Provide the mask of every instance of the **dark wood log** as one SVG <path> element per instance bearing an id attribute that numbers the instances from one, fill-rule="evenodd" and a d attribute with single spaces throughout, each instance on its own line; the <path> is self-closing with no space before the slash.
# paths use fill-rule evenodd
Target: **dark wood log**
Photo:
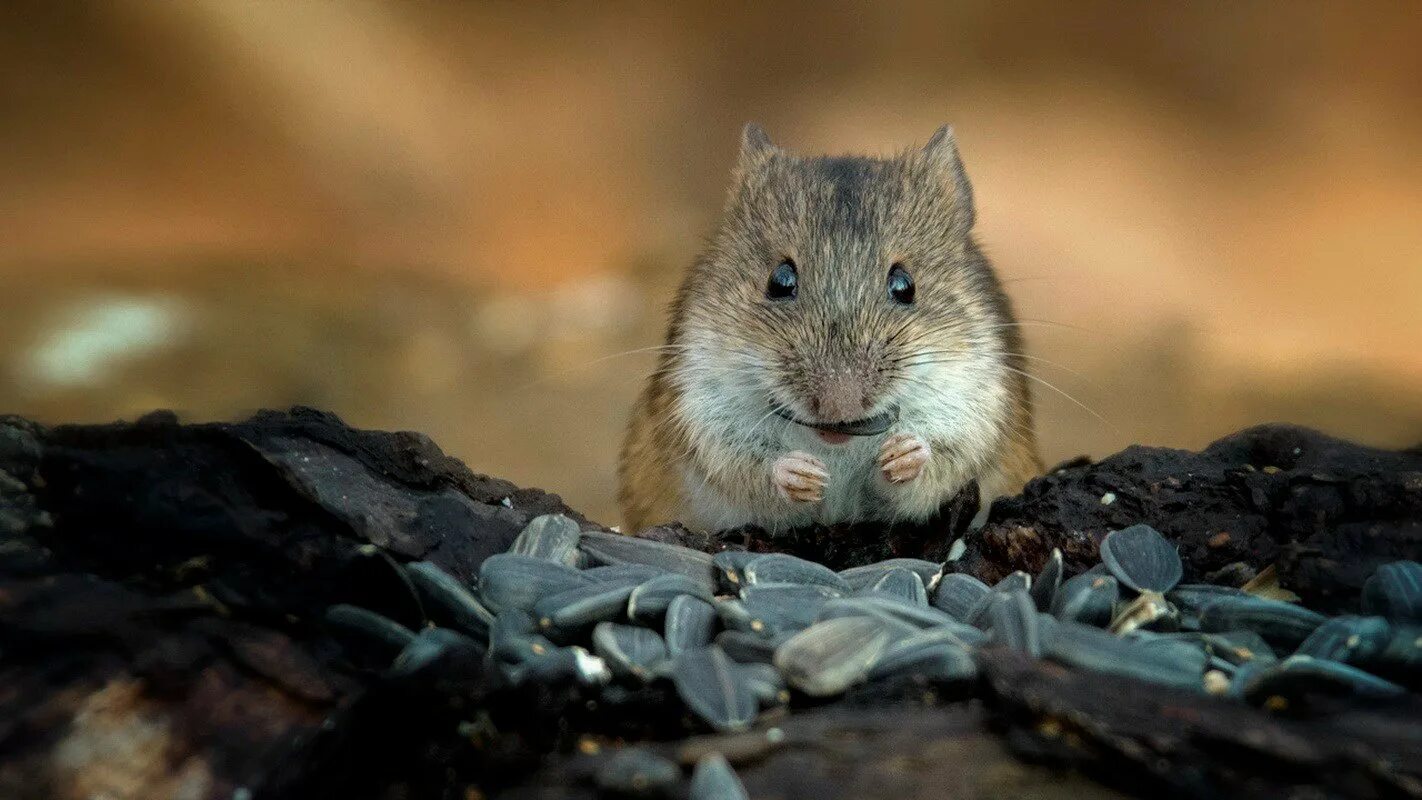
<path id="1" fill-rule="evenodd" d="M 580 518 L 555 496 L 474 474 L 418 434 L 354 431 L 329 414 L 300 409 L 290 414 L 265 413 L 241 424 L 183 426 L 165 413 L 129 425 L 40 427 L 14 417 L 0 422 L 0 725 L 0 797 L 241 797 L 246 789 L 267 797 L 337 796 L 339 787 L 374 797 L 382 784 L 445 788 L 445 760 L 424 750 L 455 730 L 470 687 L 412 694 L 350 664 L 319 623 L 326 607 L 343 601 L 367 606 L 414 627 L 421 623 L 418 604 L 392 564 L 424 557 L 467 579 L 487 555 L 504 550 L 531 517 L 557 511 Z M 398 772 L 427 758 L 424 771 Z"/>
<path id="2" fill-rule="evenodd" d="M 812 528 L 772 537 L 756 529 L 721 532 L 708 541 L 695 537 L 683 540 L 692 545 L 788 551 L 838 567 L 903 555 L 943 560 L 953 539 L 962 535 L 967 550 L 953 566 L 991 583 L 1017 569 L 1037 574 L 1055 546 L 1063 550 L 1069 576 L 1098 563 L 1100 540 L 1111 531 L 1144 521 L 1178 544 L 1189 583 L 1225 569 L 1246 578 L 1259 568 L 1276 563 L 1281 579 L 1311 607 L 1324 611 L 1355 610 L 1362 583 L 1381 563 L 1401 559 L 1422 559 L 1422 451 L 1386 451 L 1360 446 L 1297 427 L 1274 425 L 1251 428 L 1221 440 L 1200 452 L 1135 446 L 1095 463 L 1083 458 L 1068 463 L 1029 483 L 1022 495 L 996 501 L 986 526 L 977 532 L 964 530 L 975 509 L 972 491 L 946 505 L 938 518 L 922 525 L 854 525 Z"/>
<path id="3" fill-rule="evenodd" d="M 467 663 L 433 667 L 415 679 L 396 679 L 338 645 L 321 619 L 332 603 L 355 603 L 417 628 L 424 612 L 397 564 L 426 558 L 467 580 L 535 515 L 557 511 L 595 528 L 552 495 L 472 473 L 419 434 L 354 431 L 329 414 L 300 409 L 232 424 L 183 425 L 161 412 L 131 424 L 45 428 L 18 418 L 0 418 L 0 798 L 116 798 L 588 796 L 587 770 L 617 742 L 649 739 L 668 754 L 688 756 L 707 745 L 662 688 L 587 696 L 572 690 L 502 690 Z M 745 757 L 742 772 L 755 795 L 810 798 L 1102 794 L 1112 791 L 1277 795 L 1304 787 L 1357 796 L 1417 795 L 1422 758 L 1413 706 L 1327 708 L 1326 718 L 1280 718 L 1250 708 L 986 653 L 984 687 L 958 692 L 861 690 L 846 700 L 767 721 L 786 735 L 781 745 Z M 1145 520 L 1178 540 L 1192 579 L 1240 560 L 1253 569 L 1276 560 L 1286 583 L 1322 608 L 1351 608 L 1362 580 L 1378 560 L 1422 555 L 1422 453 L 1374 451 L 1290 427 L 1246 430 L 1199 453 L 1136 447 L 1098 463 L 1064 466 L 995 508 L 987 529 L 970 535 L 959 567 L 990 578 L 1015 568 L 1034 569 L 1052 546 L 1062 546 L 1076 569 L 1094 561 L 1096 542 L 1110 529 Z M 929 525 L 808 530 L 773 539 L 753 530 L 699 535 L 669 526 L 649 534 L 711 550 L 729 546 L 793 550 L 839 566 L 896 555 L 941 556 L 974 510 L 964 500 Z"/>
<path id="4" fill-rule="evenodd" d="M 1422 558 L 1422 451 L 1391 452 L 1360 446 L 1297 427 L 1274 425 L 1252 428 L 1221 440 L 1200 452 L 1133 446 L 1096 464 L 1080 462 L 1064 466 L 1029 484 L 1024 493 L 995 505 L 991 523 L 970 542 L 959 568 L 991 580 L 1013 569 L 1039 570 L 1053 546 L 1062 547 L 1072 573 L 1098 562 L 1097 546 L 1106 533 L 1140 522 L 1151 524 L 1177 544 L 1185 563 L 1187 583 L 1239 562 L 1254 569 L 1277 563 L 1281 581 L 1313 608 L 1325 611 L 1354 610 L 1363 582 L 1382 562 Z"/>

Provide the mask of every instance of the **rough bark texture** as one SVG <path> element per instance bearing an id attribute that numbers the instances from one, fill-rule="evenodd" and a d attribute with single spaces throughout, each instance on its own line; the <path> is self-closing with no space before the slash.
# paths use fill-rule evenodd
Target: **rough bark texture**
<path id="1" fill-rule="evenodd" d="M 1218 441 L 1199 453 L 1135 446 L 1096 463 L 1069 464 L 1031 483 L 1023 494 L 995 505 L 991 524 L 971 542 L 959 568 L 991 579 L 1009 569 L 1039 569 L 1053 546 L 1061 546 L 1073 572 L 1098 562 L 1097 546 L 1106 533 L 1141 521 L 1152 525 L 1177 543 L 1185 562 L 1185 581 L 1197 581 L 1238 561 L 1255 568 L 1277 562 L 1282 583 L 1300 595 L 1307 606 L 1324 611 L 1355 610 L 1363 581 L 1383 562 L 1422 556 L 1422 451 L 1392 452 L 1362 447 L 1297 427 L 1272 425 L 1252 428 Z"/>
<path id="2" fill-rule="evenodd" d="M 9 798 L 318 797 L 590 796 L 587 772 L 615 741 L 651 738 L 666 752 L 688 758 L 708 746 L 732 749 L 753 795 L 794 798 L 1063 796 L 1112 792 L 1277 796 L 1304 786 L 1359 796 L 1421 795 L 1422 729 L 1416 704 L 1338 707 L 1297 718 L 987 652 L 977 701 L 924 689 L 862 691 L 840 703 L 799 709 L 776 721 L 786 739 L 773 747 L 753 734 L 728 740 L 699 737 L 660 688 L 585 697 L 570 691 L 493 691 L 468 663 L 430 670 L 418 681 L 394 681 L 337 646 L 319 620 L 331 603 L 357 603 L 417 627 L 424 613 L 394 564 L 428 558 L 466 580 L 535 514 L 569 511 L 556 496 L 474 474 L 418 434 L 355 431 L 327 413 L 264 413 L 240 424 L 183 426 L 163 413 L 126 425 L 43 428 L 17 418 L 0 419 L 0 796 Z M 1422 454 L 1374 451 L 1289 427 L 1246 430 L 1199 453 L 1137 447 L 1095 464 L 1068 465 L 1031 484 L 1023 496 L 1001 502 L 956 566 L 990 580 L 1015 568 L 1036 569 L 1052 546 L 1062 546 L 1076 570 L 1094 562 L 1096 544 L 1106 531 L 1145 520 L 1180 542 L 1189 580 L 1241 561 L 1254 569 L 1277 560 L 1285 583 L 1320 608 L 1351 608 L 1362 580 L 1379 560 L 1422 557 Z M 772 541 L 754 530 L 706 536 L 666 527 L 653 535 L 711 550 L 728 545 L 798 551 L 839 566 L 896 555 L 941 556 L 972 510 L 954 505 L 933 525 L 904 529 L 815 530 Z"/>

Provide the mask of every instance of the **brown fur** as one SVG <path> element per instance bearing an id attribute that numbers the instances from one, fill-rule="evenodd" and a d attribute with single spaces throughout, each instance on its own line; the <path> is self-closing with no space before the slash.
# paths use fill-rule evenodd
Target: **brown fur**
<path id="1" fill-rule="evenodd" d="M 676 519 L 698 527 L 749 521 L 769 527 L 864 518 L 924 518 L 968 481 L 977 480 L 987 498 L 1015 492 L 1039 470 L 1021 339 L 1002 287 L 972 236 L 973 198 L 951 132 L 943 128 L 926 147 L 890 159 L 799 157 L 778 149 L 754 126 L 747 126 L 721 228 L 689 272 L 672 305 L 666 349 L 636 406 L 622 451 L 619 494 L 626 531 Z M 920 475 L 908 484 L 889 484 L 860 469 L 859 450 L 832 450 L 841 474 L 838 501 L 798 506 L 775 493 L 769 466 L 809 429 L 760 412 L 773 404 L 798 419 L 829 423 L 858 419 L 891 407 L 903 410 L 898 429 L 927 441 L 933 454 Z M 786 257 L 799 269 L 800 295 L 792 302 L 769 302 L 764 295 L 767 274 Z M 885 292 L 889 264 L 902 263 L 913 275 L 918 292 L 911 308 L 894 304 Z"/>

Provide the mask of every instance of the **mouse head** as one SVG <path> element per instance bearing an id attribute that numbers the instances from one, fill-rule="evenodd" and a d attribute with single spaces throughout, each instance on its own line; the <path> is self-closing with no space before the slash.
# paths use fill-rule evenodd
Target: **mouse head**
<path id="1" fill-rule="evenodd" d="M 687 392 L 701 391 L 703 401 L 740 406 L 740 414 L 766 411 L 820 430 L 867 434 L 883 431 L 901 412 L 984 413 L 982 399 L 1003 394 L 1003 366 L 1017 345 L 1002 290 L 970 235 L 975 220 L 972 193 L 951 129 L 943 127 L 924 146 L 890 158 L 796 156 L 776 146 L 758 126 L 746 125 L 721 228 L 688 277 L 677 302 L 672 338 L 684 352 L 678 378 Z"/>

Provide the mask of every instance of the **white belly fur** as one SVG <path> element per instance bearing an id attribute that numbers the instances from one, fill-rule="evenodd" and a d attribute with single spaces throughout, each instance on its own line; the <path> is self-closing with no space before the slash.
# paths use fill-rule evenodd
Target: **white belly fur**
<path id="1" fill-rule="evenodd" d="M 886 500 L 875 491 L 875 483 L 878 479 L 877 453 L 888 434 L 854 438 L 844 444 L 829 445 L 810 429 L 796 425 L 787 425 L 782 438 L 785 454 L 798 449 L 824 461 L 830 475 L 822 501 L 815 503 L 799 504 L 777 497 L 771 508 L 747 508 L 738 505 L 689 470 L 683 476 L 692 511 L 690 523 L 695 527 L 712 530 L 733 528 L 753 524 L 773 530 L 790 528 L 814 523 L 827 524 L 856 521 L 886 516 Z"/>

